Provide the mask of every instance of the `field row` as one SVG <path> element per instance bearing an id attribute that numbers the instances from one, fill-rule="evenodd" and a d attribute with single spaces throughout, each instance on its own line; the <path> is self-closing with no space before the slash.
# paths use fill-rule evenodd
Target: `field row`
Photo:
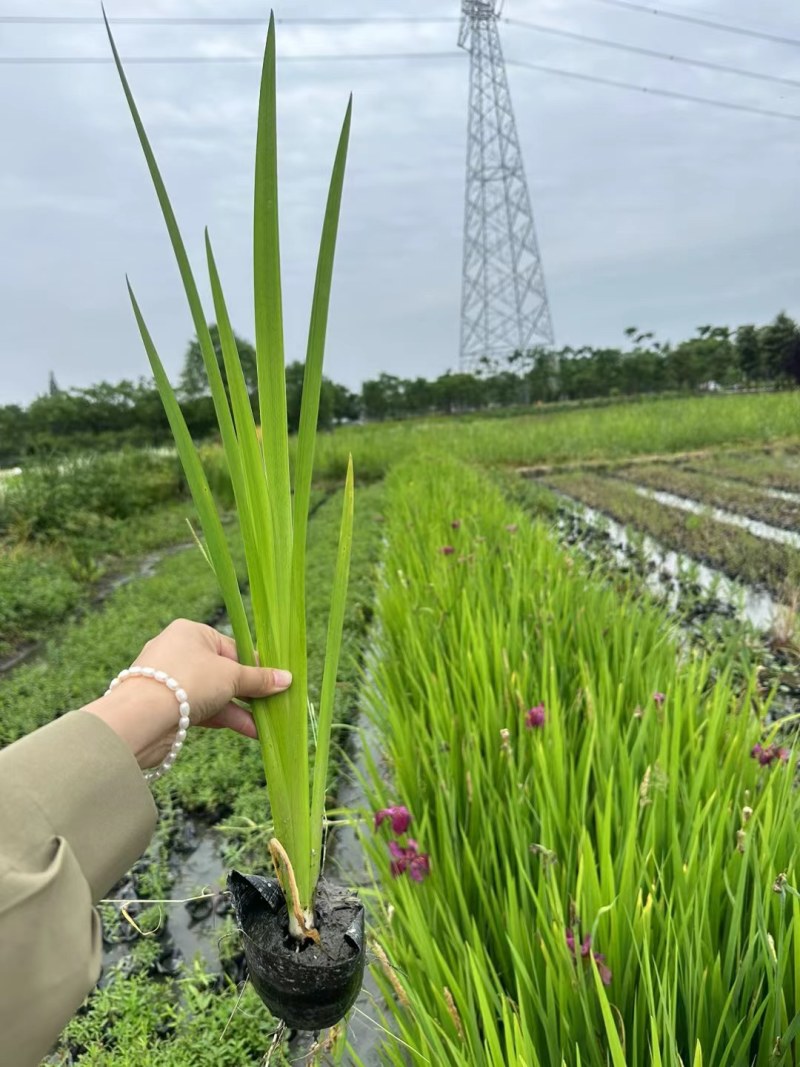
<path id="1" fill-rule="evenodd" d="M 725 452 L 675 463 L 648 462 L 596 469 L 551 470 L 540 475 L 540 481 L 557 492 L 651 536 L 664 544 L 751 586 L 767 588 L 777 597 L 790 597 L 800 578 L 800 459 L 800 453 L 790 448 L 757 453 Z"/>
<path id="2" fill-rule="evenodd" d="M 424 855 L 430 872 L 421 882 L 391 864 L 384 833 L 369 837 L 382 888 L 383 944 L 397 972 L 383 981 L 403 1043 L 386 1043 L 387 1062 L 429 1062 L 465 1065 L 552 1064 L 748 1067 L 753 1063 L 790 1063 L 798 1051 L 794 1014 L 800 987 L 795 825 L 800 811 L 788 750 L 778 757 L 751 706 L 761 710 L 751 677 L 741 686 L 714 674 L 711 659 L 683 654 L 664 613 L 633 590 L 624 596 L 558 547 L 546 526 L 529 524 L 481 475 L 443 464 L 435 470 L 404 468 L 390 478 L 388 574 L 403 576 L 382 588 L 371 707 L 386 745 L 393 778 L 388 785 L 375 767 L 376 806 L 405 804 L 413 815 L 411 852 Z"/>

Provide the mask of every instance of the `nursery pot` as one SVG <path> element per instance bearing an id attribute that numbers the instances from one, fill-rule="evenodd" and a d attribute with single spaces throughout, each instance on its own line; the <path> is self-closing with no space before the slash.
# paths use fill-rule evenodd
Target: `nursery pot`
<path id="1" fill-rule="evenodd" d="M 293 1029 L 318 1030 L 332 1026 L 342 1018 L 354 1003 L 361 988 L 365 964 L 364 908 L 359 899 L 341 887 L 319 879 L 313 910 L 321 942 L 306 941 L 302 944 L 289 933 L 288 912 L 283 892 L 277 881 L 257 875 L 243 874 L 234 870 L 228 874 L 228 886 L 238 925 L 243 935 L 244 949 L 250 981 L 269 1010 Z"/>

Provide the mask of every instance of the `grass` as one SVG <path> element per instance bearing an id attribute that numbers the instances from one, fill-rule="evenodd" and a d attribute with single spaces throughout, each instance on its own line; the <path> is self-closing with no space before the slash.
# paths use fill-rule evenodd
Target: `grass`
<path id="1" fill-rule="evenodd" d="M 413 1047 L 412 1062 L 471 1064 L 667 1064 L 712 1063 L 717 1067 L 791 1063 L 799 1055 L 792 1014 L 800 983 L 793 822 L 798 814 L 787 767 L 760 768 L 748 754 L 762 727 L 745 709 L 757 697 L 720 672 L 719 661 L 689 652 L 662 611 L 642 597 L 637 583 L 593 574 L 554 546 L 549 525 L 534 525 L 484 477 L 440 458 L 444 450 L 497 466 L 687 450 L 720 443 L 764 441 L 791 433 L 798 399 L 784 395 L 653 402 L 630 406 L 630 421 L 613 409 L 487 420 L 467 419 L 354 428 L 319 439 L 319 471 L 333 484 L 351 447 L 363 482 L 392 469 L 390 488 L 360 489 L 343 663 L 335 719 L 352 716 L 371 605 L 372 573 L 385 534 L 391 541 L 379 607 L 378 654 L 368 695 L 386 743 L 391 785 L 376 785 L 375 803 L 406 802 L 414 813 L 413 833 L 432 861 L 432 875 L 422 885 L 389 876 L 386 840 L 371 837 L 368 846 L 383 878 L 375 906 L 376 932 L 394 961 L 411 1008 L 403 1010 L 386 984 L 400 1038 Z M 150 635 L 176 615 L 217 618 L 221 600 L 198 552 L 164 558 L 153 576 L 114 591 L 102 607 L 53 631 L 42 661 L 25 664 L 0 683 L 0 745 L 96 695 Z M 130 1064 L 257 1063 L 269 1018 L 244 999 L 245 1015 L 219 1040 L 234 999 L 197 971 L 185 972 L 180 985 L 152 980 L 147 945 L 136 947 L 138 977 L 117 976 L 74 1022 L 60 1046 L 61 1062 Z M 170 840 L 182 808 L 226 821 L 229 858 L 249 863 L 264 853 L 270 820 L 258 757 L 245 743 L 209 731 L 193 740 L 160 789 L 161 832 L 136 877 L 143 896 L 168 896 Z M 729 570 L 781 581 L 797 554 L 642 499 L 621 483 L 580 474 L 578 483 L 656 537 Z M 98 523 L 92 544 L 145 551 L 170 530 L 182 540 L 186 503 L 145 510 L 138 528 L 123 518 Z M 338 504 L 323 504 L 309 527 L 309 589 L 323 589 L 334 558 Z M 578 964 L 566 947 L 565 928 L 573 921 L 578 938 L 591 931 L 613 974 L 611 986 L 599 988 L 588 957 Z M 545 486 L 504 482 L 552 522 L 558 503 Z M 69 543 L 22 547 L 19 558 L 55 561 L 53 593 L 63 572 Z M 309 648 L 321 648 L 326 608 L 310 594 Z M 225 494 L 229 481 L 213 446 L 203 453 L 204 468 Z M 525 730 L 524 711 L 543 699 L 548 719 L 542 732 Z M 769 484 L 761 456 L 731 460 Z M 383 1058 L 398 1065 L 409 1051 L 390 1041 Z M 791 478 L 791 451 L 776 459 L 782 477 Z M 650 697 L 655 690 L 668 694 L 660 716 Z M 46 606 L 31 634 L 58 615 Z M 312 700 L 320 666 L 309 664 Z M 724 456 L 691 462 L 708 469 Z M 400 466 L 407 455 L 427 462 Z M 789 881 L 771 892 L 782 871 Z"/>
<path id="2" fill-rule="evenodd" d="M 691 469 L 725 478 L 734 479 L 764 487 L 789 491 L 800 492 L 800 456 L 796 446 L 777 447 L 761 452 L 725 452 L 691 460 L 689 464 Z"/>
<path id="3" fill-rule="evenodd" d="M 457 457 L 477 464 L 523 466 L 601 459 L 621 459 L 645 453 L 674 453 L 738 443 L 766 444 L 795 435 L 800 421 L 800 392 L 663 399 L 591 409 L 551 412 L 546 406 L 530 415 L 500 419 L 478 416 L 416 420 L 341 429 L 330 435 L 321 435 L 317 445 L 316 477 L 342 481 L 350 452 L 361 480 L 382 478 L 395 463 L 407 457 Z"/>
<path id="4" fill-rule="evenodd" d="M 390 876 L 384 831 L 367 839 L 380 875 L 379 934 L 408 1002 L 404 1008 L 383 978 L 400 1041 L 386 1044 L 385 1061 L 439 1064 L 630 1066 L 714 1063 L 715 1067 L 793 1063 L 798 1053 L 796 1005 L 800 991 L 800 911 L 795 894 L 799 803 L 789 762 L 763 768 L 749 753 L 763 729 L 751 710 L 754 683 L 740 693 L 722 678 L 711 684 L 709 660 L 681 653 L 664 613 L 592 579 L 556 546 L 545 526 L 531 525 L 480 474 L 449 465 L 397 469 L 390 478 L 388 581 L 382 591 L 371 707 L 386 746 L 391 782 L 375 774 L 375 804 L 405 803 L 413 813 L 412 835 L 431 858 L 431 875 L 423 884 Z M 592 937 L 591 950 L 576 958 L 567 945 L 566 932 Z M 526 710 L 541 701 L 547 709 L 543 727 L 525 729 Z M 612 978 L 606 988 L 590 952 L 603 953 Z"/>

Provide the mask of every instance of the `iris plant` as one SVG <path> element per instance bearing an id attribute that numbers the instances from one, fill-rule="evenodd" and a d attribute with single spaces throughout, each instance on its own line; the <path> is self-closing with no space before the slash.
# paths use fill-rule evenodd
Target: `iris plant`
<path id="1" fill-rule="evenodd" d="M 335 684 L 342 632 L 353 523 L 353 470 L 348 463 L 338 555 L 332 593 L 323 680 L 315 729 L 314 772 L 309 771 L 309 710 L 306 635 L 306 536 L 333 265 L 351 119 L 351 103 L 347 108 L 336 154 L 324 218 L 310 318 L 294 476 L 290 477 L 279 238 L 275 54 L 275 24 L 271 17 L 261 78 L 256 144 L 253 254 L 259 433 L 247 389 L 209 235 L 205 235 L 206 260 L 227 385 L 220 370 L 197 285 L 172 208 L 107 22 L 116 65 L 171 241 L 205 365 L 244 544 L 255 629 L 250 628 L 232 559 L 210 488 L 183 415 L 130 284 L 128 288 L 133 309 L 206 539 L 204 550 L 221 589 L 242 663 L 277 664 L 293 671 L 293 686 L 284 694 L 252 703 L 272 811 L 275 839 L 296 892 L 289 908 L 293 936 L 301 937 L 314 929 L 313 901 L 322 855 L 322 830 Z"/>

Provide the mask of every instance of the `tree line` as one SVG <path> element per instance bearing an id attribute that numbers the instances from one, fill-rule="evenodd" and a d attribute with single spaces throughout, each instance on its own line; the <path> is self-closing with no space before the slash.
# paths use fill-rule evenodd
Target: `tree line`
<path id="1" fill-rule="evenodd" d="M 380 420 L 574 401 L 676 392 L 713 391 L 752 387 L 787 388 L 800 384 L 800 326 L 783 312 L 766 326 L 744 325 L 735 330 L 726 327 L 700 326 L 693 337 L 674 345 L 658 341 L 654 334 L 630 326 L 620 347 L 538 348 L 512 354 L 502 363 L 483 360 L 476 373 L 448 372 L 433 380 L 421 377 L 406 379 L 385 373 L 363 383 L 359 394 L 324 378 L 319 421 L 322 429 L 357 420 Z M 48 389 L 26 408 L 16 405 L 0 406 L 0 467 L 14 465 L 33 455 L 69 449 L 160 445 L 171 438 L 158 393 L 150 380 L 103 382 L 88 388 L 62 390 L 51 373 Z M 197 440 L 214 434 L 216 425 L 199 346 L 195 338 L 188 346 L 177 391 L 190 431 Z M 292 362 L 286 368 L 287 412 L 291 431 L 298 427 L 304 365 Z M 252 344 L 237 337 L 243 373 L 256 410 L 256 356 Z M 223 379 L 225 375 L 217 329 L 210 327 Z"/>

